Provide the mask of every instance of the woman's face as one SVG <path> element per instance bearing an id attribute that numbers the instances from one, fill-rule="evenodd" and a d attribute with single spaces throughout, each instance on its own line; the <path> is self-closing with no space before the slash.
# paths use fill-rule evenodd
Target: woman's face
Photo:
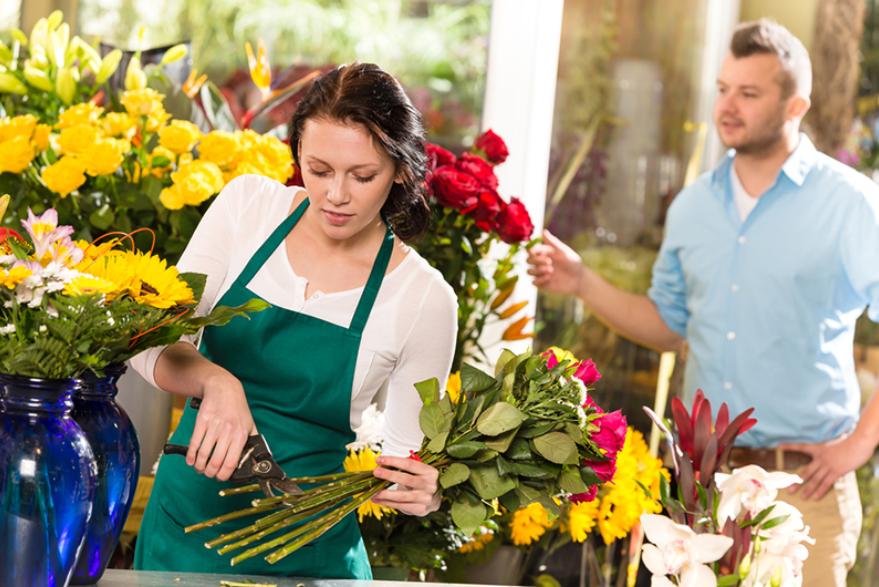
<path id="1" fill-rule="evenodd" d="M 377 142 L 363 125 L 322 118 L 306 119 L 301 136 L 299 156 L 304 183 L 311 202 L 309 211 L 327 236 L 336 240 L 346 240 L 359 234 L 366 228 L 376 224 L 396 176 L 395 162 Z"/>

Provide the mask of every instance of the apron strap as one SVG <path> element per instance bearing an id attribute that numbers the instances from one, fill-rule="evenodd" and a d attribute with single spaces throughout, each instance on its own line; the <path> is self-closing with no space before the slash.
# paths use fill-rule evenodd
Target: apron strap
<path id="1" fill-rule="evenodd" d="M 367 282 L 365 286 L 349 328 L 350 332 L 360 335 L 363 330 L 372 309 L 390 260 L 393 246 L 394 236 L 389 226 L 387 232 L 375 261 Z"/>
<path id="2" fill-rule="evenodd" d="M 281 244 L 300 219 L 309 205 L 309 199 L 306 197 L 297 207 L 292 214 L 283 221 L 257 250 L 248 262 L 236 281 L 237 285 L 247 286 L 265 262 Z"/>

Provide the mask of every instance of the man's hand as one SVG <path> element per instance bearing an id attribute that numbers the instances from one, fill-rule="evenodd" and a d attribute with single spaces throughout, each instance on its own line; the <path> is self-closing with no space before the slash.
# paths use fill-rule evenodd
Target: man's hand
<path id="1" fill-rule="evenodd" d="M 551 292 L 574 295 L 579 295 L 582 278 L 586 270 L 578 253 L 545 229 L 543 235 L 543 243 L 535 245 L 529 250 L 528 261 L 530 265 L 528 273 L 534 277 L 533 282 L 540 289 Z"/>
<path id="2" fill-rule="evenodd" d="M 831 489 L 837 479 L 865 464 L 873 456 L 875 445 L 856 430 L 851 435 L 822 444 L 786 444 L 779 446 L 784 450 L 798 451 L 810 455 L 813 460 L 797 473 L 803 478 L 804 482 L 789 489 L 790 493 L 800 493 L 804 499 L 819 500 Z"/>

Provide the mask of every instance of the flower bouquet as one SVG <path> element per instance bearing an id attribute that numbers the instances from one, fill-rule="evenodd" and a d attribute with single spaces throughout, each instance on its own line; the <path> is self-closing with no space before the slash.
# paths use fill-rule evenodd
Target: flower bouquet
<path id="1" fill-rule="evenodd" d="M 667 483 L 662 482 L 661 497 L 669 517 L 646 513 L 641 518 L 645 536 L 652 544 L 643 545 L 643 562 L 653 575 L 652 584 L 660 586 L 672 585 L 700 587 L 727 586 L 767 587 L 779 585 L 797 586 L 802 584 L 802 564 L 809 554 L 805 545 L 814 543 L 799 511 L 778 498 L 778 490 L 802 482 L 798 476 L 782 472 L 768 472 L 755 465 L 744 466 L 729 473 L 717 472 L 727 459 L 735 438 L 752 427 L 757 421 L 750 417 L 753 407 L 730 420 L 728 408 L 724 402 L 713 420 L 710 403 L 699 390 L 696 395 L 691 414 L 676 397 L 671 404 L 676 433 L 671 432 L 651 410 L 644 408 L 665 434 L 674 463 L 677 495 L 672 497 Z"/>
<path id="2" fill-rule="evenodd" d="M 203 274 L 181 273 L 158 256 L 123 248 L 126 242 L 130 243 L 130 234 L 93 242 L 72 241 L 73 227 L 58 225 L 57 211 L 50 209 L 38 216 L 31 212 L 22 223 L 26 237 L 11 229 L 4 229 L 0 241 L 0 373 L 51 379 L 79 377 L 88 371 L 101 375 L 108 365 L 117 364 L 150 347 L 175 343 L 183 334 L 195 334 L 202 326 L 226 323 L 234 317 L 263 309 L 266 303 L 256 299 L 235 308 L 217 307 L 208 316 L 196 317 L 194 312 L 206 282 Z M 4 195 L 0 200 L 0 217 L 10 197 Z"/>
<path id="3" fill-rule="evenodd" d="M 602 451 L 600 419 L 604 416 L 588 398 L 587 388 L 582 379 L 595 365 L 525 353 L 518 356 L 505 350 L 500 357 L 494 377 L 466 364 L 462 370 L 460 395 L 454 403 L 449 393 L 441 396 L 439 383 L 434 379 L 415 384 L 424 404 L 418 419 L 425 436 L 421 449 L 411 456 L 438 468 L 443 499 L 455 526 L 471 534 L 495 514 L 498 504 L 511 511 L 537 501 L 556 513 L 560 507 L 553 498 L 589 494 L 596 491 L 601 479 L 598 472 L 617 456 Z M 264 559 L 273 564 L 323 534 L 347 515 L 357 510 L 390 484 L 366 471 L 294 479 L 298 484 L 315 485 L 300 495 L 285 495 L 255 500 L 251 508 L 234 512 L 185 528 L 186 533 L 207 528 L 225 521 L 257 515 L 263 516 L 245 527 L 210 540 L 205 545 L 223 554 L 239 551 L 231 560 L 231 565 L 268 551 Z M 257 485 L 223 491 L 232 494 L 259 490 Z"/>
<path id="4" fill-rule="evenodd" d="M 427 181 L 432 212 L 432 227 L 414 246 L 441 273 L 458 296 L 458 335 L 452 369 L 458 370 L 464 360 L 471 357 L 486 359 L 486 354 L 478 340 L 489 319 L 510 320 L 526 307 L 527 302 L 509 302 L 518 278 L 514 271 L 516 255 L 531 236 L 534 228 L 526 208 L 516 197 L 508 203 L 497 194 L 498 180 L 494 172 L 494 166 L 503 162 L 508 155 L 507 147 L 499 136 L 489 130 L 476 139 L 471 151 L 458 156 L 439 146 L 428 143 L 427 152 L 429 160 Z M 523 331 L 532 318 L 525 316 L 517 319 L 506 328 L 502 338 L 508 341 L 527 339 L 533 335 Z M 484 261 L 499 242 L 510 245 L 492 268 Z"/>

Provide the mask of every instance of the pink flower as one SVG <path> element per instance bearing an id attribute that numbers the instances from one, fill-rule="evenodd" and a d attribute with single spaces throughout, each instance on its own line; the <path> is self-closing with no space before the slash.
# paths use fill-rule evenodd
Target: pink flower
<path id="1" fill-rule="evenodd" d="M 587 359 L 579 364 L 575 372 L 574 376 L 582 381 L 587 386 L 592 384 L 601 379 L 601 375 L 594 363 L 591 359 Z"/>
<path id="2" fill-rule="evenodd" d="M 608 459 L 603 461 L 595 460 L 587 460 L 583 462 L 583 465 L 590 467 L 604 484 L 612 480 L 616 471 L 616 451 L 611 455 L 610 453 Z"/>
<path id="3" fill-rule="evenodd" d="M 598 484 L 591 486 L 587 492 L 577 494 L 573 494 L 569 497 L 569 501 L 573 503 L 589 502 L 594 500 L 596 498 L 598 490 Z"/>
<path id="4" fill-rule="evenodd" d="M 618 410 L 604 415 L 594 421 L 599 426 L 599 430 L 591 437 L 599 448 L 604 450 L 607 457 L 615 457 L 616 453 L 621 449 L 624 443 L 627 430 L 627 422 L 625 416 Z"/>
<path id="5" fill-rule="evenodd" d="M 546 363 L 547 369 L 552 369 L 557 366 L 559 362 L 555 354 L 552 349 L 548 349 L 543 352 L 541 356 L 546 359 Z"/>

